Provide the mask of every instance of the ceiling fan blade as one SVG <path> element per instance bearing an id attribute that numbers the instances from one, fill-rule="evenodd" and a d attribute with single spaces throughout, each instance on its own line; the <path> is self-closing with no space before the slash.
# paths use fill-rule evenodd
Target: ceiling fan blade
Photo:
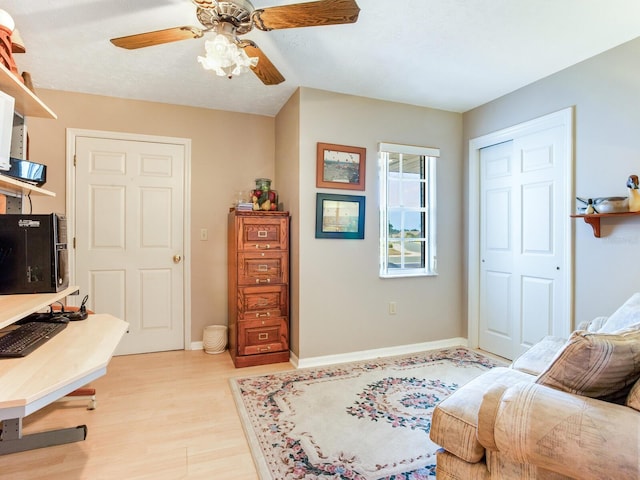
<path id="1" fill-rule="evenodd" d="M 269 59 L 256 44 L 252 42 L 244 46 L 245 53 L 250 57 L 258 57 L 258 62 L 256 66 L 251 68 L 257 77 L 266 85 L 276 85 L 283 82 L 285 79 Z"/>
<path id="2" fill-rule="evenodd" d="M 302 27 L 353 23 L 357 21 L 360 9 L 354 0 L 321 0 L 318 1 L 272 7 L 256 10 L 253 17 L 257 28 L 264 30 L 280 29 Z"/>
<path id="3" fill-rule="evenodd" d="M 182 26 L 138 34 L 116 38 L 110 40 L 115 46 L 127 49 L 135 49 L 188 39 L 199 38 L 203 36 L 203 31 L 198 28 L 190 26 Z"/>

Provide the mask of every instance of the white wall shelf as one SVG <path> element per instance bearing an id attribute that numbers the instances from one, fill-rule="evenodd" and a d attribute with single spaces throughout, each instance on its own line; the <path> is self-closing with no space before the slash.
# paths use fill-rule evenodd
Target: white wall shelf
<path id="1" fill-rule="evenodd" d="M 0 90 L 15 98 L 15 109 L 21 114 L 25 116 L 30 116 L 56 119 L 57 115 L 47 106 L 8 69 L 0 63 Z"/>
<path id="2" fill-rule="evenodd" d="M 5 192 L 21 195 L 35 194 L 53 197 L 56 197 L 55 193 L 25 182 L 0 174 L 0 193 Z"/>

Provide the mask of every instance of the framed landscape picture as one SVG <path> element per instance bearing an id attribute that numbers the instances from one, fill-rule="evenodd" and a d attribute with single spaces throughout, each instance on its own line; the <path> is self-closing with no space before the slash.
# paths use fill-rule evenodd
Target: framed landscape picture
<path id="1" fill-rule="evenodd" d="M 317 179 L 316 186 L 320 188 L 325 188 L 359 190 L 365 190 L 365 179 L 366 149 L 364 148 L 324 143 L 317 143 Z"/>
<path id="2" fill-rule="evenodd" d="M 316 238 L 351 239 L 364 239 L 365 196 L 341 195 L 317 193 L 316 208 Z"/>

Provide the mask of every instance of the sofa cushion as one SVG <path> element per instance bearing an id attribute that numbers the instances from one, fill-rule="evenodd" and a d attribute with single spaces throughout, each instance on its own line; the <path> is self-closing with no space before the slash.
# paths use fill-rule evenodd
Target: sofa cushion
<path id="1" fill-rule="evenodd" d="M 640 293 L 635 293 L 607 319 L 603 326 L 597 331 L 600 333 L 615 333 L 633 327 L 640 328 Z"/>
<path id="2" fill-rule="evenodd" d="M 569 393 L 621 403 L 625 401 L 631 386 L 640 376 L 640 330 L 632 329 L 616 334 L 592 333 L 581 331 L 575 331 L 547 369 L 537 377 L 536 383 L 546 385 Z"/>
<path id="3" fill-rule="evenodd" d="M 515 360 L 512 364 L 511 368 L 532 375 L 537 376 L 549 366 L 551 362 L 566 343 L 566 339 L 552 336 L 547 336 L 537 343 Z"/>
<path id="4" fill-rule="evenodd" d="M 431 440 L 456 456 L 469 463 L 477 463 L 483 458 L 485 451 L 484 447 L 477 441 L 478 414 L 484 395 L 490 388 L 501 385 L 510 386 L 523 381 L 531 383 L 536 377 L 504 367 L 496 367 L 473 379 L 440 403 L 433 412 L 430 434 Z"/>
<path id="5" fill-rule="evenodd" d="M 475 463 L 469 463 L 464 461 L 448 452 L 442 450 L 437 452 L 436 463 L 436 476 L 438 480 L 489 480 L 490 476 L 485 462 Z"/>
<path id="6" fill-rule="evenodd" d="M 640 411 L 640 380 L 638 380 L 632 388 L 627 398 L 625 405 L 639 411 Z"/>
<path id="7" fill-rule="evenodd" d="M 490 451 L 488 449 L 487 454 L 486 463 L 492 479 L 505 480 L 573 480 L 572 478 L 564 475 L 547 470 L 535 465 L 516 462 L 500 452 Z"/>
<path id="8" fill-rule="evenodd" d="M 507 389 L 502 396 L 492 429 L 495 444 L 500 455 L 516 463 L 544 468 L 574 479 L 611 480 L 639 480 L 640 454 L 638 447 L 640 439 L 640 415 L 630 408 L 582 396 L 573 395 L 542 385 L 522 382 Z M 492 450 L 487 450 L 489 469 L 494 479 L 494 465 L 491 461 Z M 503 478 L 511 480 L 530 477 L 511 475 Z M 534 478 L 545 478 L 539 470 Z"/>

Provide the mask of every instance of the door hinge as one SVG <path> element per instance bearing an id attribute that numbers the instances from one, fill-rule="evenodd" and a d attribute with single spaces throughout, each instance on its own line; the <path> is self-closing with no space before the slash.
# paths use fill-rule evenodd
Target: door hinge
<path id="1" fill-rule="evenodd" d="M 73 240 L 73 249 L 76 249 L 76 237 L 74 237 Z"/>
<path id="2" fill-rule="evenodd" d="M 77 157 L 75 153 L 74 155 L 73 162 L 73 166 L 76 167 L 77 163 Z"/>

